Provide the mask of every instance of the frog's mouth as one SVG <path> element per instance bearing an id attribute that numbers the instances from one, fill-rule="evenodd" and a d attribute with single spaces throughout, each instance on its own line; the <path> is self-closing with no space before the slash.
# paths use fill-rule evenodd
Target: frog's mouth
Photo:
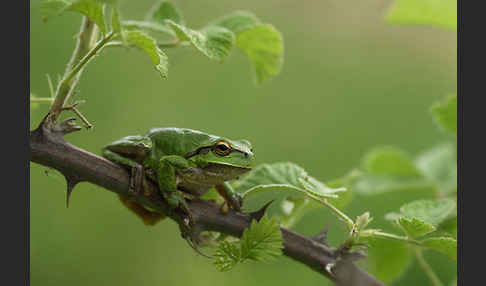
<path id="1" fill-rule="evenodd" d="M 209 163 L 204 167 L 202 168 L 206 173 L 211 174 L 216 174 L 216 176 L 221 177 L 225 181 L 235 179 L 239 177 L 241 175 L 251 170 L 251 167 L 240 167 L 231 165 L 214 163 Z"/>

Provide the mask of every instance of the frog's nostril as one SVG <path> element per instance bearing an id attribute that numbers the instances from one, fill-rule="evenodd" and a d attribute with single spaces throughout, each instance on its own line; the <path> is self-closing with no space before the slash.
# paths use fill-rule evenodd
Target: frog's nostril
<path id="1" fill-rule="evenodd" d="M 245 158 L 248 158 L 249 154 L 245 152 L 244 154 Z"/>

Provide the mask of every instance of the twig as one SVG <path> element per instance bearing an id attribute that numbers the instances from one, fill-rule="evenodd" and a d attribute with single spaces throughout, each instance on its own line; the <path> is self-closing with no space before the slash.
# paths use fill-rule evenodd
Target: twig
<path id="1" fill-rule="evenodd" d="M 30 147 L 31 161 L 53 168 L 61 172 L 67 179 L 71 190 L 78 182 L 85 181 L 90 182 L 113 192 L 124 195 L 129 195 L 129 172 L 120 166 L 105 159 L 74 146 L 64 140 L 63 134 L 77 130 L 71 119 L 68 123 L 59 125 L 67 128 L 50 129 L 42 125 L 30 133 Z M 352 261 L 338 257 L 327 246 L 314 240 L 310 237 L 304 236 L 287 229 L 281 228 L 284 244 L 283 253 L 289 257 L 304 264 L 333 281 L 340 286 L 382 286 L 385 285 L 357 267 Z M 230 209 L 227 214 L 222 214 L 218 205 L 209 201 L 199 200 L 192 200 L 187 203 L 193 215 L 195 223 L 194 229 L 198 231 L 215 231 L 237 237 L 241 236 L 244 230 L 248 228 L 252 219 L 251 215 L 238 212 Z M 133 197 L 137 202 L 149 207 L 154 210 L 169 217 L 179 224 L 181 231 L 187 231 L 184 213 L 173 212 L 162 196 L 157 186 L 151 182 L 147 183 L 150 194 L 140 194 Z M 326 270 L 327 265 L 333 265 L 331 273 Z"/>

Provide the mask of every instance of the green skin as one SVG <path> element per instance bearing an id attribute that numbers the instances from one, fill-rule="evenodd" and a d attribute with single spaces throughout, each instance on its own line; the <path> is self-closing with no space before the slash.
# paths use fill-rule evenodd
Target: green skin
<path id="1" fill-rule="evenodd" d="M 254 157 L 251 145 L 247 140 L 233 140 L 190 129 L 176 128 L 153 128 L 144 136 L 127 136 L 106 146 L 102 150 L 102 155 L 109 160 L 131 168 L 132 174 L 130 182 L 130 190 L 137 193 L 143 188 L 145 178 L 144 171 L 159 184 L 162 193 L 172 208 L 180 207 L 192 218 L 183 196 L 179 191 L 186 192 L 196 196 L 200 196 L 215 186 L 230 206 L 237 210 L 241 208 L 241 198 L 230 186 L 227 181 L 235 179 L 253 167 Z"/>

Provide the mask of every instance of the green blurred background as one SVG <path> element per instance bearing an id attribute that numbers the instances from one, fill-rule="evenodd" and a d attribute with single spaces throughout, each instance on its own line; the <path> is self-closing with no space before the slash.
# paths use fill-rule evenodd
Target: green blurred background
<path id="1" fill-rule="evenodd" d="M 393 0 L 348 1 L 339 0 L 195 1 L 173 1 L 182 11 L 189 26 L 197 28 L 211 20 L 237 9 L 250 10 L 265 22 L 272 24 L 283 33 L 285 52 L 283 70 L 279 76 L 257 88 L 247 58 L 236 48 L 223 64 L 210 61 L 190 47 L 166 51 L 170 59 L 169 80 L 162 80 L 146 56 L 137 50 L 107 49 L 88 66 L 80 82 L 78 99 L 88 100 L 80 109 L 95 126 L 91 131 L 82 131 L 66 137 L 71 143 L 98 154 L 102 146 L 122 136 L 143 134 L 153 127 L 177 126 L 198 129 L 232 138 L 246 138 L 253 143 L 258 163 L 292 161 L 304 167 L 311 175 L 324 181 L 336 178 L 359 166 L 362 156 L 373 146 L 392 145 L 402 148 L 413 155 L 448 138 L 432 122 L 429 110 L 431 104 L 456 90 L 456 32 L 427 27 L 399 27 L 386 24 L 384 17 Z M 272 264 L 246 263 L 227 273 L 219 273 L 209 260 L 196 254 L 180 237 L 176 224 L 168 220 L 149 228 L 119 203 L 115 194 L 88 183 L 81 183 L 74 191 L 69 209 L 65 208 L 65 182 L 59 177 L 45 175 L 45 167 L 31 163 L 30 214 L 30 285 L 248 285 L 329 285 L 328 279 L 285 257 Z M 30 88 L 37 96 L 48 97 L 47 72 L 54 79 L 63 72 L 72 52 L 82 16 L 71 12 L 43 23 L 40 16 L 39 1 L 31 1 L 30 30 Z M 353 217 L 369 210 L 375 218 L 371 226 L 389 231 L 395 231 L 383 218 L 384 213 L 397 210 L 401 204 L 425 196 L 418 191 L 399 195 L 388 194 L 371 197 L 356 197 L 344 210 Z M 342 237 L 344 228 L 324 208 L 308 214 L 295 226 L 295 230 L 307 235 L 315 234 L 331 221 L 330 241 L 337 244 Z M 447 286 L 455 277 L 455 264 L 443 255 L 426 252 L 426 257 Z M 155 1 L 126 1 L 120 2 L 123 19 L 142 19 Z M 406 273 L 392 285 L 431 285 L 425 276 L 413 262 Z M 31 129 L 36 126 L 49 108 L 46 104 L 31 112 Z"/>

